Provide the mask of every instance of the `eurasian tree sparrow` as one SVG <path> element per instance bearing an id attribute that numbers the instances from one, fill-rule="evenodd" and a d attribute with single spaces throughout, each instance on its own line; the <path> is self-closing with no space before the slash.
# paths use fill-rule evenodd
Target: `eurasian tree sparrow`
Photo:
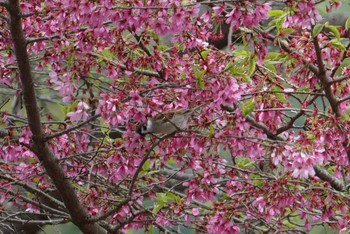
<path id="1" fill-rule="evenodd" d="M 152 134 L 163 134 L 165 135 L 170 134 L 187 127 L 189 118 L 192 113 L 197 109 L 204 105 L 200 105 L 191 109 L 180 109 L 164 111 L 159 113 L 153 117 L 148 118 L 146 125 L 140 125 L 137 129 L 137 133 L 143 136 L 149 133 Z"/>

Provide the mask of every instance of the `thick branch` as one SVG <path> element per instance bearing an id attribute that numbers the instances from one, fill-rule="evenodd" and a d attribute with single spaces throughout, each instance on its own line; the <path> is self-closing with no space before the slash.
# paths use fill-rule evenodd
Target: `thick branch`
<path id="1" fill-rule="evenodd" d="M 26 40 L 28 44 L 36 42 L 51 40 L 55 38 L 59 38 L 59 35 L 54 35 L 50 37 L 45 37 L 33 38 L 29 38 Z"/>
<path id="2" fill-rule="evenodd" d="M 300 110 L 296 115 L 292 117 L 290 121 L 285 125 L 277 129 L 276 134 L 277 135 L 281 134 L 283 132 L 288 130 L 292 128 L 295 121 L 304 114 L 304 110 Z"/>
<path id="3" fill-rule="evenodd" d="M 330 183 L 331 186 L 338 191 L 344 191 L 345 189 L 344 185 L 336 178 L 329 173 L 328 172 L 327 170 L 317 165 L 314 165 L 314 169 L 317 176 L 319 178 Z"/>
<path id="4" fill-rule="evenodd" d="M 341 114 L 338 105 L 342 102 L 348 99 L 344 98 L 340 102 L 336 97 L 332 91 L 330 82 L 326 74 L 326 70 L 322 59 L 322 55 L 321 50 L 319 46 L 318 40 L 316 35 L 313 40 L 314 45 L 316 53 L 318 68 L 319 66 L 319 72 L 317 75 L 322 83 L 324 87 L 325 93 L 327 98 L 330 103 L 333 113 L 339 118 Z M 348 150 L 347 149 L 347 155 L 350 162 L 350 151 Z M 346 142 L 343 142 L 344 147 L 349 144 L 348 143 L 348 139 Z"/>
<path id="5" fill-rule="evenodd" d="M 342 76 L 336 79 L 330 80 L 329 83 L 330 85 L 336 83 L 341 82 L 345 80 L 350 79 L 350 77 L 348 76 Z"/>
<path id="6" fill-rule="evenodd" d="M 350 95 L 348 96 L 347 96 L 339 100 L 338 99 L 338 104 L 339 104 L 346 101 L 350 99 Z"/>
<path id="7" fill-rule="evenodd" d="M 315 48 L 316 56 L 316 60 L 318 67 L 318 71 L 315 75 L 318 77 L 322 84 L 327 98 L 329 100 L 333 113 L 338 116 L 340 115 L 339 109 L 337 104 L 337 100 L 332 91 L 330 84 L 330 82 L 326 74 L 326 70 L 322 59 L 321 49 L 320 49 L 317 37 L 316 35 L 313 39 L 313 43 Z"/>
<path id="8" fill-rule="evenodd" d="M 70 181 L 66 177 L 65 173 L 58 163 L 57 159 L 49 149 L 45 141 L 42 129 L 39 111 L 36 101 L 36 96 L 34 90 L 34 83 L 29 62 L 26 45 L 27 45 L 22 28 L 21 15 L 19 8 L 19 0 L 12 0 L 8 2 L 8 9 L 10 16 L 10 29 L 14 44 L 15 54 L 19 71 L 19 74 L 23 89 L 23 97 L 28 118 L 29 127 L 32 133 L 33 151 L 44 166 L 46 171 L 62 196 L 63 201 L 71 216 L 73 222 L 85 233 L 106 233 L 99 225 L 88 222 L 89 217 L 87 212 L 81 204 Z"/>

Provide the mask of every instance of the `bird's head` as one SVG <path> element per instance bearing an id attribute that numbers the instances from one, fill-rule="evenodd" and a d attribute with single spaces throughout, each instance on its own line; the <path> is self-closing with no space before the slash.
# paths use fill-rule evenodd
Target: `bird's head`
<path id="1" fill-rule="evenodd" d="M 136 130 L 136 131 L 139 135 L 144 136 L 148 133 L 147 128 L 145 125 L 139 125 Z"/>

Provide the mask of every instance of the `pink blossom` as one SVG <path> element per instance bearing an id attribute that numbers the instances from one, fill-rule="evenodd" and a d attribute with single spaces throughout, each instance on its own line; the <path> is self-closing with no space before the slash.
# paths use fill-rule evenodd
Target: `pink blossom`
<path id="1" fill-rule="evenodd" d="M 322 18 L 315 6 L 315 5 L 314 1 L 302 1 L 300 2 L 295 2 L 295 6 L 297 10 L 291 15 L 287 16 L 286 19 L 283 24 L 283 27 L 287 28 L 288 27 L 310 28 L 311 24 L 315 24 L 321 20 Z"/>
<path id="2" fill-rule="evenodd" d="M 29 128 L 24 128 L 22 131 L 22 133 L 19 139 L 19 142 L 28 145 L 30 144 L 30 140 L 31 140 L 32 133 Z"/>
<path id="3" fill-rule="evenodd" d="M 90 108 L 88 104 L 82 101 L 80 101 L 77 106 L 76 110 L 72 112 L 67 113 L 67 116 L 71 118 L 69 119 L 72 121 L 81 121 L 79 120 L 85 121 L 87 120 L 89 116 L 88 112 L 87 112 Z"/>
<path id="4" fill-rule="evenodd" d="M 215 6 L 213 8 L 213 10 L 215 14 L 219 15 L 225 10 L 226 6 L 226 5 L 224 2 L 220 4 L 221 5 Z"/>
<path id="5" fill-rule="evenodd" d="M 266 202 L 264 197 L 259 197 L 254 201 L 252 202 L 253 206 L 257 206 L 259 211 L 259 212 L 263 213 L 264 212 L 266 208 L 265 205 L 266 207 Z"/>
<path id="6" fill-rule="evenodd" d="M 199 209 L 197 208 L 192 208 L 192 213 L 194 216 L 198 216 L 199 214 Z"/>
<path id="7" fill-rule="evenodd" d="M 224 218 L 224 214 L 220 212 L 218 212 L 213 216 L 211 217 L 208 223 L 207 227 L 208 233 L 215 234 L 213 233 L 232 234 L 236 234 L 240 233 L 240 228 L 236 225 L 229 219 L 225 217 Z"/>

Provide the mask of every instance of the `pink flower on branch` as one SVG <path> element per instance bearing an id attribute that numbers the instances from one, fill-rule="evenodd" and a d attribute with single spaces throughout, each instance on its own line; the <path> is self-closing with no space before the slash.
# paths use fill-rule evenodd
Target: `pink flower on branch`
<path id="1" fill-rule="evenodd" d="M 228 218 L 224 216 L 226 215 L 222 212 L 217 212 L 214 216 L 210 218 L 207 227 L 208 233 L 214 233 L 233 234 L 237 234 L 241 231 L 239 227 L 232 222 L 233 221 Z"/>
<path id="2" fill-rule="evenodd" d="M 290 218 L 296 216 L 301 220 L 300 229 L 322 224 L 332 225 L 337 229 L 346 227 L 349 219 L 347 203 L 349 199 L 344 195 L 342 186 L 334 186 L 335 182 L 343 183 L 348 176 L 349 126 L 347 115 L 349 104 L 348 68 L 344 62 L 348 55 L 345 29 L 339 29 L 339 33 L 321 31 L 315 38 L 309 27 L 320 19 L 314 1 L 286 1 L 285 9 L 270 11 L 273 4 L 262 4 L 255 1 L 212 1 L 208 4 L 188 1 L 109 1 L 66 1 L 31 1 L 21 4 L 21 18 L 26 42 L 15 50 L 12 45 L 18 37 L 11 38 L 8 25 L 15 21 L 5 6 L 14 2 L 0 3 L 0 71 L 2 91 L 11 100 L 0 104 L 3 120 L 0 131 L 1 202 L 14 201 L 27 212 L 41 212 L 45 207 L 39 207 L 37 200 L 63 183 L 69 184 L 58 192 L 64 199 L 55 201 L 60 208 L 44 209 L 48 222 L 60 216 L 67 221 L 67 213 L 80 228 L 98 226 L 111 232 L 126 231 L 130 228 L 139 229 L 164 228 L 187 224 L 200 232 L 223 233 L 290 231 Z M 168 136 L 150 135 L 142 136 L 136 133 L 137 125 L 147 122 L 147 118 L 169 110 L 192 108 L 202 106 L 191 114 L 187 128 Z M 44 113 L 34 116 L 36 133 L 31 135 L 33 110 L 34 99 L 28 101 L 28 86 L 37 95 L 39 106 L 48 107 L 50 113 L 57 103 L 70 103 L 73 109 L 65 116 Z M 220 50 L 207 43 L 213 39 L 226 39 L 225 29 L 242 29 L 241 35 L 228 50 Z M 19 114 L 10 111 L 14 93 L 18 99 L 24 97 L 27 110 Z M 42 171 L 48 157 L 62 177 L 58 181 L 48 177 L 52 170 Z M 82 208 L 68 210 L 70 199 L 75 193 Z M 22 64 L 29 61 L 32 72 L 23 77 Z M 32 73 L 35 81 L 26 87 L 25 82 Z M 269 14 L 272 19 L 267 29 L 261 22 L 269 19 Z M 30 57 L 22 59 L 15 57 L 27 53 Z M 98 118 L 86 123 L 92 113 Z M 44 156 L 36 157 L 37 152 L 46 152 Z M 326 169 L 322 176 L 317 168 Z M 21 53 L 12 53 L 21 47 Z M 81 214 L 84 219 L 75 221 Z M 69 126 L 66 117 L 73 123 Z"/>
<path id="3" fill-rule="evenodd" d="M 321 15 L 320 14 L 316 8 L 315 5 L 314 1 L 311 1 L 303 0 L 301 1 L 297 1 L 293 2 L 293 6 L 295 10 L 291 10 L 291 14 L 287 16 L 282 26 L 286 28 L 290 27 L 309 28 L 313 25 L 314 25 L 322 19 Z"/>
<path id="4" fill-rule="evenodd" d="M 226 22 L 228 24 L 232 25 L 233 29 L 233 30 L 237 30 L 239 27 L 243 26 L 248 27 L 252 27 L 258 24 L 263 20 L 267 19 L 268 18 L 268 14 L 267 13 L 271 8 L 269 4 L 270 3 L 258 4 L 257 4 L 253 7 L 251 7 L 255 9 L 248 9 L 246 5 L 250 5 L 251 4 L 247 1 L 241 4 L 245 6 L 241 7 L 239 1 L 233 8 L 226 16 L 227 17 Z"/>
<path id="5" fill-rule="evenodd" d="M 71 118 L 69 119 L 72 121 L 85 121 L 87 120 L 89 116 L 88 111 L 90 108 L 88 104 L 82 101 L 80 101 L 77 105 L 77 107 L 75 111 L 67 113 L 67 116 Z"/>

